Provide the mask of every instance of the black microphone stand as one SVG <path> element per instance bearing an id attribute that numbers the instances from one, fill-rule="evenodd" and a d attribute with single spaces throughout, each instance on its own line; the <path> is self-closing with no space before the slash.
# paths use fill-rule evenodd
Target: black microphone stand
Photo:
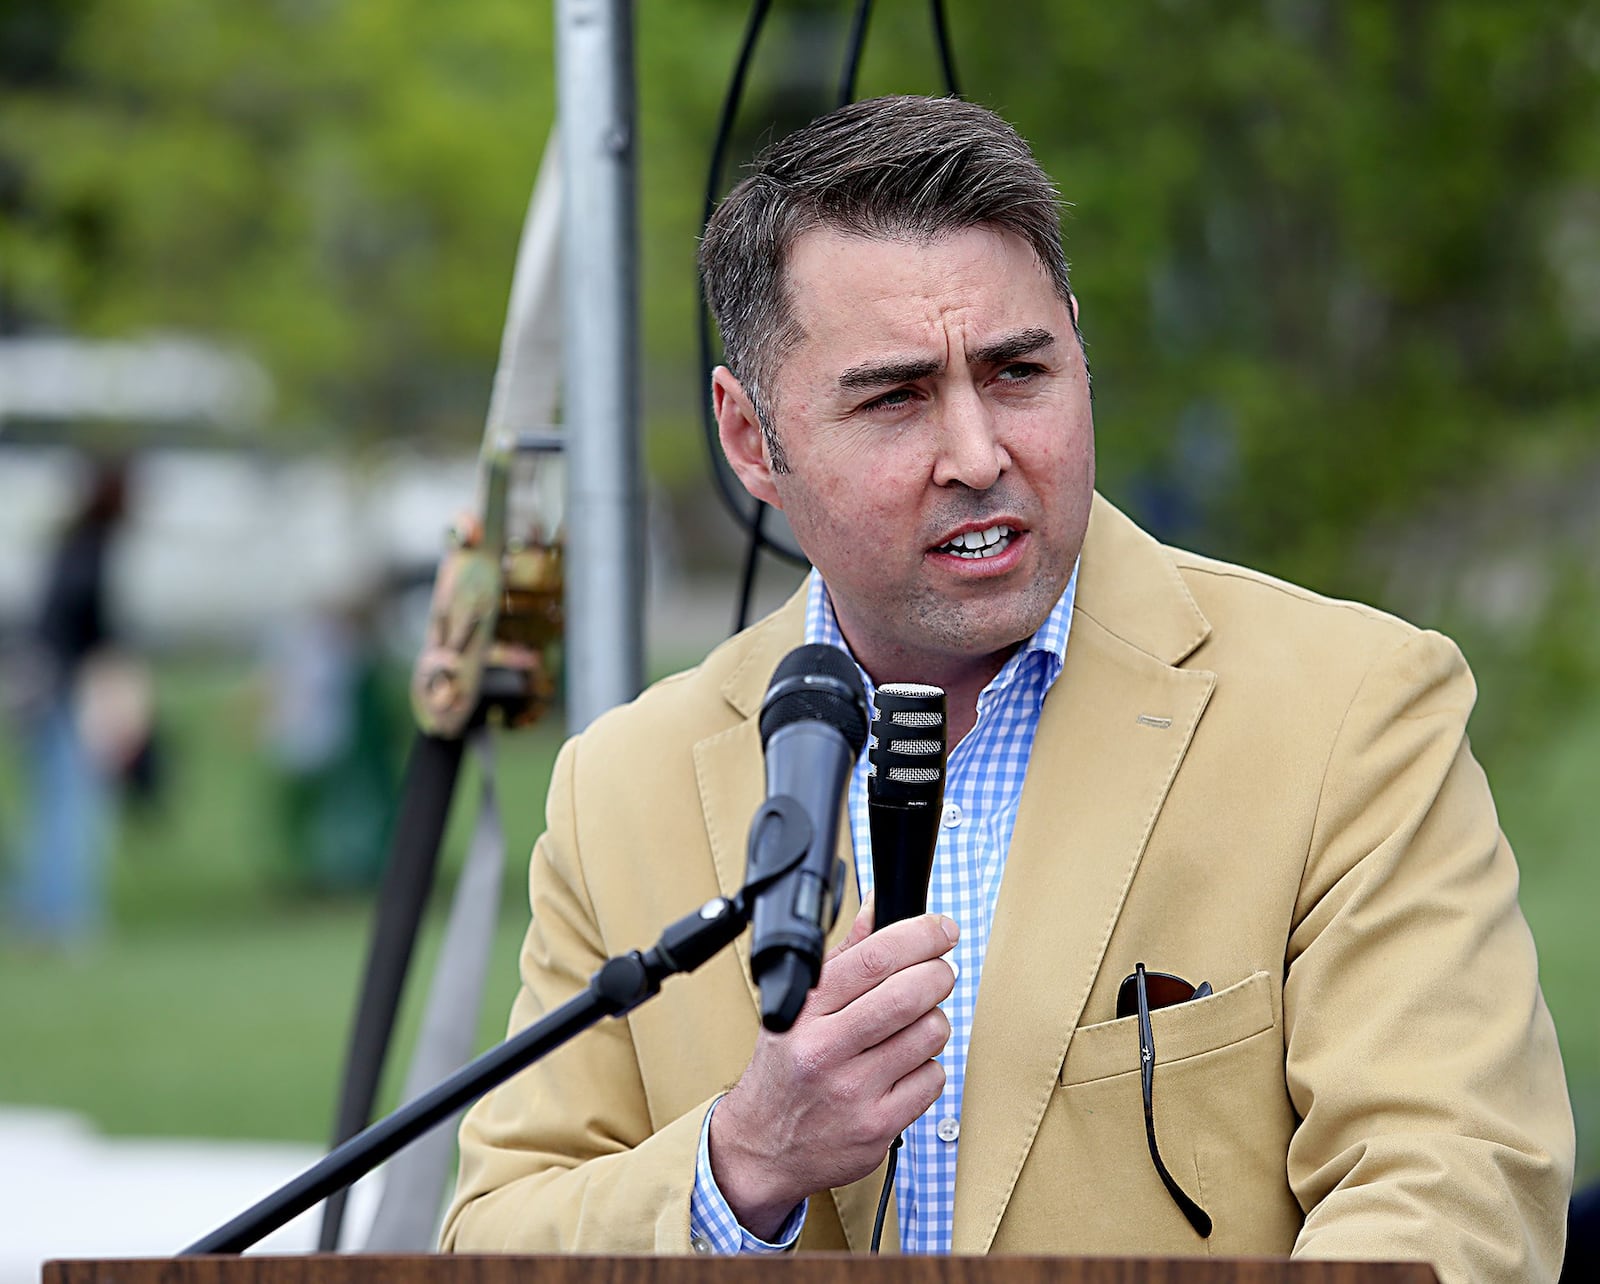
<path id="1" fill-rule="evenodd" d="M 180 1256 L 239 1253 L 331 1194 L 341 1190 L 485 1092 L 529 1066 L 606 1017 L 621 1017 L 658 993 L 664 978 L 696 969 L 743 934 L 761 894 L 801 862 L 812 842 L 812 827 L 804 808 L 791 797 L 769 797 L 753 817 L 749 837 L 750 868 L 764 871 L 731 898 L 718 897 L 667 927 L 654 946 L 642 954 L 637 950 L 609 959 L 593 976 L 586 990 L 474 1061 L 420 1097 L 359 1133 L 294 1179 L 218 1229 L 181 1251 Z"/>

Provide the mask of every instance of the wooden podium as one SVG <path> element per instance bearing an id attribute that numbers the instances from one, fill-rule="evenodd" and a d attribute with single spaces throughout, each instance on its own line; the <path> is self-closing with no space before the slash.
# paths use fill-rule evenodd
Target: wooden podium
<path id="1" fill-rule="evenodd" d="M 1283 1259 L 1166 1259 L 1006 1257 L 877 1257 L 801 1253 L 781 1258 L 410 1255 L 341 1255 L 179 1257 L 118 1260 L 59 1260 L 44 1264 L 42 1284 L 833 1284 L 846 1279 L 852 1284 L 1438 1284 L 1432 1268 L 1419 1263 L 1293 1262 Z"/>

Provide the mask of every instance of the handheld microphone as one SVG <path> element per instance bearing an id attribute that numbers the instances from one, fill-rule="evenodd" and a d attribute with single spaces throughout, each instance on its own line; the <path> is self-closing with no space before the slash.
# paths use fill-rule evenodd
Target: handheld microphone
<path id="1" fill-rule="evenodd" d="M 766 767 L 767 801 L 757 813 L 750 834 L 749 875 L 752 881 L 789 858 L 790 843 L 805 848 L 799 863 L 758 895 L 754 913 L 751 965 L 760 995 L 763 1025 L 774 1032 L 788 1031 L 819 975 L 825 939 L 837 915 L 843 888 L 843 862 L 834 856 L 839 816 L 850 774 L 867 738 L 869 717 L 864 688 L 854 663 L 844 651 L 827 645 L 806 645 L 791 652 L 777 667 L 762 705 L 759 722 Z M 798 804 L 799 824 L 791 819 Z"/>
<path id="2" fill-rule="evenodd" d="M 941 812 L 947 754 L 946 694 L 940 687 L 908 683 L 893 683 L 876 688 L 876 717 L 872 723 L 867 794 L 876 904 L 874 930 L 925 912 Z"/>

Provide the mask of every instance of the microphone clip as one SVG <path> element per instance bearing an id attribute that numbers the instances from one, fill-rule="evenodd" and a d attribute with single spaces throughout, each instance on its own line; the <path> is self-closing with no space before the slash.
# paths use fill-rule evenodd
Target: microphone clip
<path id="1" fill-rule="evenodd" d="M 833 875 L 826 884 L 804 870 L 787 882 L 784 877 L 797 869 L 813 843 L 813 826 L 803 805 L 787 794 L 768 797 L 754 815 L 749 828 L 746 893 L 753 907 L 758 901 L 771 928 L 763 934 L 764 948 L 750 960 L 760 993 L 763 1024 L 768 1029 L 780 1033 L 789 1029 L 820 973 L 819 945 L 838 916 L 844 883 L 843 861 L 835 857 Z"/>
<path id="2" fill-rule="evenodd" d="M 796 866 L 809 849 L 812 839 L 812 826 L 803 805 L 789 795 L 768 797 L 753 815 L 749 829 L 747 851 L 747 894 L 758 897 L 767 891 L 771 883 Z"/>

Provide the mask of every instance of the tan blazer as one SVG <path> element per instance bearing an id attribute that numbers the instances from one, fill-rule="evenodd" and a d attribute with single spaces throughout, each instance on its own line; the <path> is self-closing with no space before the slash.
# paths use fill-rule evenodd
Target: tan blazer
<path id="1" fill-rule="evenodd" d="M 1554 1030 L 1537 985 L 1535 949 L 1516 902 L 1517 870 L 1463 732 L 1475 685 L 1452 643 L 1374 611 L 1159 545 L 1098 499 L 1083 554 L 1066 664 L 1043 709 L 981 980 L 963 1101 L 953 1251 L 1428 1258 L 1445 1281 L 1554 1279 L 1574 1164 L 1572 1120 Z M 756 712 L 776 663 L 803 638 L 800 598 L 568 743 L 558 759 L 530 875 L 532 910 L 513 1029 L 574 995 L 606 956 L 652 943 L 665 923 L 744 881 L 746 826 L 764 790 Z M 461 1127 L 462 1173 L 443 1243 L 461 1251 L 686 1252 L 696 1150 L 705 1111 L 746 1066 L 758 1025 L 745 940 L 622 1021 L 609 1021 L 480 1102 Z M 1134 1019 L 1114 1020 L 1117 984 L 1139 963 L 1213 985 L 1214 996 L 1156 1012 L 1155 1127 L 1166 1165 L 1216 1222 L 1208 1241 L 1195 1235 L 1159 1181 L 1145 1143 Z M 802 1249 L 863 1248 L 881 1175 L 811 1198 Z"/>

